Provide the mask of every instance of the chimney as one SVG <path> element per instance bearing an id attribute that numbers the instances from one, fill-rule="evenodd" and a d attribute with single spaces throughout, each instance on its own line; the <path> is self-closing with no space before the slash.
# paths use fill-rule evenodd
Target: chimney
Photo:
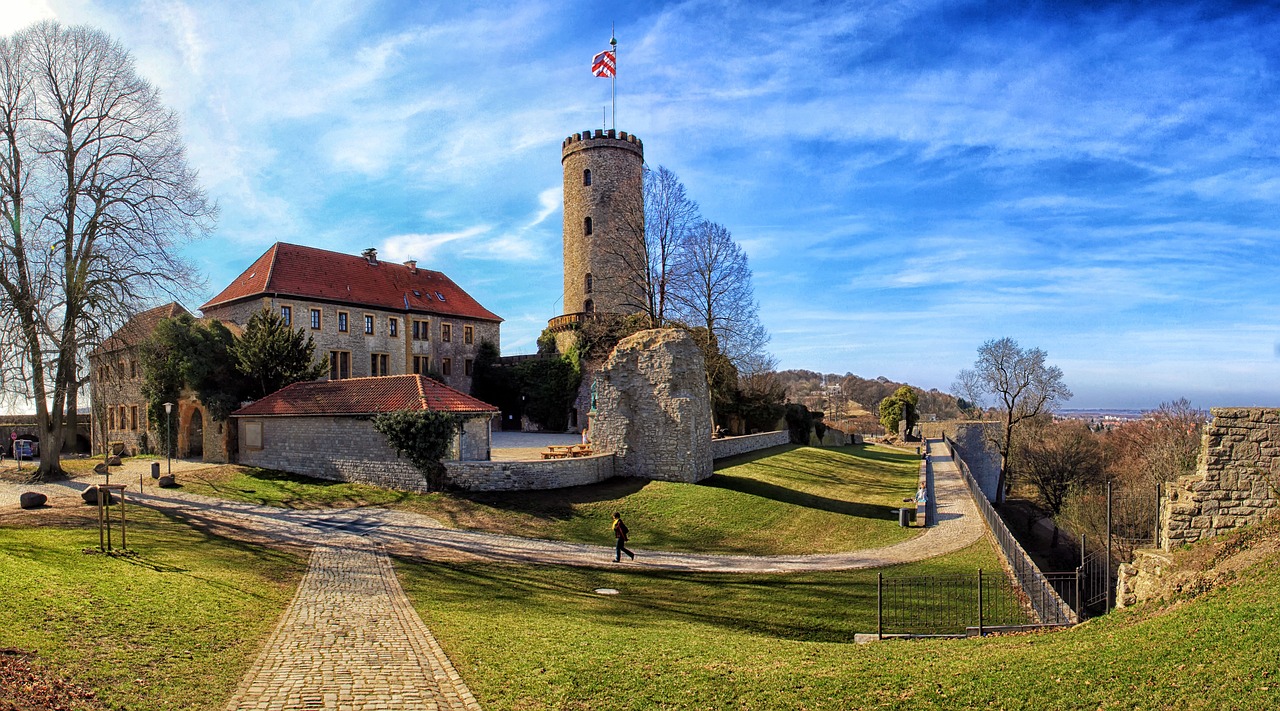
<path id="1" fill-rule="evenodd" d="M 368 261 L 369 265 L 376 266 L 377 264 L 377 249 L 372 247 L 365 250 L 360 254 Z"/>
<path id="2" fill-rule="evenodd" d="M 410 270 L 411 274 L 417 274 L 417 264 L 416 260 L 410 259 L 402 263 Z"/>

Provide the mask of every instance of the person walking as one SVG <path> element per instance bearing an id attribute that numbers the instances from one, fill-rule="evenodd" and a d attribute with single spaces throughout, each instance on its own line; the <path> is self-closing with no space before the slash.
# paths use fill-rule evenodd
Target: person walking
<path id="1" fill-rule="evenodd" d="M 619 512 L 613 512 L 613 519 L 612 528 L 616 539 L 615 556 L 615 562 L 620 562 L 620 557 L 622 553 L 626 553 L 632 560 L 636 559 L 634 553 L 625 547 L 625 544 L 628 539 L 628 528 L 622 520 Z"/>

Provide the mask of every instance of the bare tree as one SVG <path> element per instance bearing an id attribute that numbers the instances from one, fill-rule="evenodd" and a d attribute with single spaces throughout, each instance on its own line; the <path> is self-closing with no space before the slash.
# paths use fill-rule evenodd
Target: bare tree
<path id="1" fill-rule="evenodd" d="M 703 220 L 681 241 L 671 285 L 670 298 L 675 315 L 690 326 L 704 328 L 711 334 L 718 348 L 736 368 L 749 369 L 751 362 L 760 358 L 770 338 L 758 319 L 758 304 L 754 297 L 751 272 L 746 254 L 723 225 Z"/>
<path id="2" fill-rule="evenodd" d="M 174 255 L 176 245 L 210 230 L 216 214 L 186 162 L 177 116 L 162 106 L 157 90 L 136 74 L 133 59 L 123 47 L 100 31 L 45 21 L 0 40 L 0 213 L 0 309 L 7 340 L 0 341 L 4 391 L 9 397 L 33 401 L 44 455 L 37 476 L 45 480 L 62 476 L 59 460 L 67 425 L 75 422 L 78 389 L 88 377 L 84 362 L 88 350 L 158 294 L 175 294 L 192 286 L 191 269 Z"/>
<path id="3" fill-rule="evenodd" d="M 1069 422 L 1060 424 L 1050 424 L 1020 443 L 1018 447 L 1021 474 L 1036 490 L 1042 503 L 1049 511 L 1055 522 L 1051 548 L 1056 547 L 1059 536 L 1057 521 L 1070 494 L 1087 485 L 1096 483 L 1103 478 L 1105 458 L 1102 446 L 1095 435 L 1082 422 Z"/>
<path id="4" fill-rule="evenodd" d="M 641 204 L 623 206 L 618 215 L 622 230 L 630 239 L 617 240 L 601 245 L 602 253 L 611 263 L 611 283 L 601 285 L 612 289 L 623 297 L 624 305 L 636 311 L 645 313 L 654 327 L 666 326 L 670 301 L 671 280 L 681 245 L 689 232 L 699 222 L 699 209 L 697 203 L 688 198 L 685 187 L 673 172 L 662 166 L 652 170 L 646 166 L 644 172 Z"/>
<path id="5" fill-rule="evenodd" d="M 1001 468 L 997 485 L 997 503 L 1003 503 L 1010 467 L 1015 428 L 1020 424 L 1042 413 L 1051 411 L 1058 402 L 1070 399 L 1072 394 L 1062 380 L 1063 374 L 1059 367 L 1046 365 L 1047 354 L 1039 348 L 1023 349 L 1012 338 L 986 341 L 978 351 L 978 358 L 972 369 L 961 370 L 952 389 L 975 403 L 982 404 L 991 396 L 1003 419 L 1002 437 L 994 443 L 1001 455 Z"/>

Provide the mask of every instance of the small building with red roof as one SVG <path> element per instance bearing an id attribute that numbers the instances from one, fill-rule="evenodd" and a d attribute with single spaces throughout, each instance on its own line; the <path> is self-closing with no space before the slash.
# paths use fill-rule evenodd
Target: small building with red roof
<path id="1" fill-rule="evenodd" d="M 463 424 L 453 441 L 448 461 L 489 461 L 492 419 L 499 415 L 499 409 L 425 376 L 409 374 L 294 383 L 231 414 L 238 436 L 238 462 L 245 465 L 282 470 L 330 480 L 367 483 L 392 489 L 426 491 L 424 476 L 405 458 L 399 457 L 383 435 L 373 428 L 372 419 L 378 414 L 403 410 L 449 412 L 460 416 Z"/>
<path id="2" fill-rule="evenodd" d="M 204 316 L 242 325 L 258 310 L 266 309 L 278 314 L 296 329 L 304 329 L 315 341 L 318 355 L 329 364 L 329 380 L 390 375 L 434 374 L 456 389 L 469 392 L 474 363 L 481 342 L 488 341 L 499 347 L 501 318 L 487 309 L 442 272 L 419 268 L 414 260 L 399 263 L 380 261 L 374 248 L 354 255 L 280 242 L 273 245 L 225 288 L 199 308 Z"/>

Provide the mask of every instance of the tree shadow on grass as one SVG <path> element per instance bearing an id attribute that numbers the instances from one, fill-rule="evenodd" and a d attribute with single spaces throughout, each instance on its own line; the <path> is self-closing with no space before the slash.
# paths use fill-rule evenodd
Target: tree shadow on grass
<path id="1" fill-rule="evenodd" d="M 869 519 L 897 520 L 896 509 L 888 506 L 847 501 L 802 492 L 755 479 L 741 477 L 716 475 L 701 483 L 705 486 L 729 490 L 801 507 Z M 885 489 L 895 489 L 900 488 L 886 486 Z"/>
<path id="2" fill-rule="evenodd" d="M 518 513 L 549 521 L 561 521 L 571 519 L 578 515 L 577 506 L 619 500 L 639 492 L 649 484 L 650 480 L 631 477 L 614 477 L 600 483 L 550 490 L 521 491 L 517 492 L 455 492 L 453 496 L 476 504 L 514 513 Z"/>

